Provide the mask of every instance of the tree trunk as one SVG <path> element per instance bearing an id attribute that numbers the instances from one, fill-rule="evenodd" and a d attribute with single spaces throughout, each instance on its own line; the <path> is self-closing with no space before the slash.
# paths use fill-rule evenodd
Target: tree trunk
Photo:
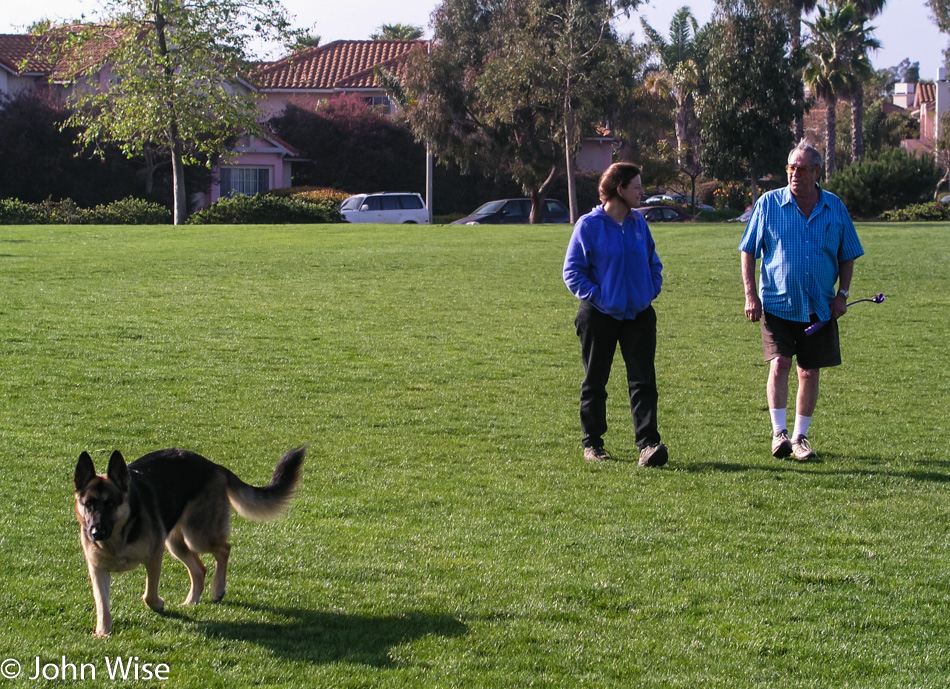
<path id="1" fill-rule="evenodd" d="M 801 48 L 801 35 L 802 13 L 800 9 L 794 7 L 790 21 L 790 44 L 792 56 Z M 800 110 L 795 119 L 795 137 L 796 143 L 801 142 L 804 138 L 804 112 Z M 796 105 L 803 109 L 805 101 L 804 94 L 804 85 L 800 74 L 797 78 L 796 91 Z"/>
<path id="2" fill-rule="evenodd" d="M 571 223 L 576 223 L 579 216 L 575 172 L 574 137 L 574 114 L 570 99 L 570 87 L 565 91 L 564 102 L 565 163 L 567 180 L 569 212 Z"/>
<path id="3" fill-rule="evenodd" d="M 826 107 L 825 120 L 826 133 L 825 131 L 825 178 L 829 179 L 835 169 L 836 157 L 835 151 L 836 143 L 836 115 L 837 99 L 832 97 L 825 100 Z"/>
<path id="4" fill-rule="evenodd" d="M 566 173 L 570 220 L 572 224 L 577 222 L 579 215 L 575 170 L 576 164 L 574 155 L 570 148 L 566 148 Z"/>
<path id="5" fill-rule="evenodd" d="M 851 100 L 851 112 L 852 136 L 851 140 L 852 148 L 852 162 L 858 162 L 864 158 L 863 122 L 864 116 L 864 104 L 863 99 L 864 91 L 863 84 L 859 83 L 856 88 Z"/>
<path id="6" fill-rule="evenodd" d="M 151 197 L 154 187 L 154 173 L 157 167 L 154 150 L 150 145 L 146 145 L 143 152 L 143 157 L 144 161 L 142 170 L 140 172 L 144 180 L 144 189 L 146 197 Z"/>
<path id="7" fill-rule="evenodd" d="M 684 167 L 688 164 L 685 159 L 686 153 L 689 147 L 689 113 L 686 99 L 680 94 L 677 99 L 677 106 L 675 112 L 674 125 L 677 142 L 677 163 L 680 168 Z"/>
<path id="8" fill-rule="evenodd" d="M 187 201 L 185 185 L 184 168 L 182 146 L 180 141 L 174 141 L 172 148 L 173 195 L 174 199 L 173 222 L 175 226 L 183 224 L 187 216 Z"/>
<path id="9" fill-rule="evenodd" d="M 543 219 L 543 213 L 544 203 L 558 174 L 558 168 L 553 166 L 544 182 L 539 189 L 531 191 L 530 195 L 532 206 L 529 219 L 530 224 L 542 223 Z"/>

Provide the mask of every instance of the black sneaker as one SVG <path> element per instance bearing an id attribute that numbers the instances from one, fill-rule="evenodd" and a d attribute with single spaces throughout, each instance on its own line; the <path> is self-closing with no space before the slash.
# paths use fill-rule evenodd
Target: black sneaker
<path id="1" fill-rule="evenodd" d="M 662 443 L 657 443 L 645 447 L 641 450 L 638 463 L 639 467 L 659 467 L 665 465 L 668 460 L 668 448 Z"/>

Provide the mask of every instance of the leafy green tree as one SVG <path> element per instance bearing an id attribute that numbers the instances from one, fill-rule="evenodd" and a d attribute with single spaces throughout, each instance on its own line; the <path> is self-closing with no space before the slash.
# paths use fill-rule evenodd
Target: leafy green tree
<path id="1" fill-rule="evenodd" d="M 424 31 L 422 27 L 407 25 L 399 23 L 395 24 L 383 24 L 378 31 L 370 36 L 371 40 L 416 40 L 422 38 Z"/>
<path id="2" fill-rule="evenodd" d="M 408 121 L 418 139 L 425 140 L 439 159 L 456 162 L 465 171 L 474 167 L 492 171 L 499 179 L 507 177 L 516 181 L 533 201 L 532 222 L 540 219 L 541 204 L 562 170 L 573 171 L 564 154 L 572 161 L 581 128 L 595 112 L 602 116 L 604 106 L 620 101 L 618 88 L 630 74 L 619 66 L 620 45 L 609 23 L 621 4 L 596 0 L 446 0 L 434 10 L 434 36 L 429 56 L 417 56 L 409 69 L 405 86 Z M 634 6 L 638 0 L 625 0 L 624 7 Z"/>
<path id="3" fill-rule="evenodd" d="M 723 7 L 710 28 L 710 53 L 707 66 L 708 90 L 700 100 L 698 109 L 703 145 L 703 159 L 707 172 L 723 181 L 740 181 L 750 178 L 753 201 L 758 197 L 758 180 L 761 175 L 781 171 L 793 142 L 792 124 L 796 115 L 794 69 L 785 48 L 788 42 L 788 32 L 781 13 L 751 0 Z"/>
<path id="4" fill-rule="evenodd" d="M 445 0 L 433 13 L 433 41 L 428 56 L 415 56 L 409 66 L 404 86 L 407 102 L 405 113 L 409 125 L 417 138 L 426 142 L 438 161 L 456 163 L 464 174 L 485 169 L 497 179 L 508 178 L 515 180 L 527 196 L 544 198 L 557 172 L 559 157 L 555 139 L 556 129 L 550 104 L 537 96 L 546 89 L 547 75 L 539 72 L 528 57 L 531 51 L 525 50 L 524 69 L 511 78 L 504 73 L 508 67 L 504 27 L 509 15 L 516 12 L 514 4 L 499 0 Z"/>
<path id="5" fill-rule="evenodd" d="M 289 24 L 278 0 L 107 0 L 104 11 L 105 21 L 66 33 L 64 53 L 78 82 L 93 80 L 108 73 L 108 85 L 89 88 L 80 83 L 69 93 L 74 112 L 68 123 L 82 128 L 78 137 L 85 144 L 100 146 L 115 142 L 127 156 L 141 155 L 151 146 L 171 156 L 174 196 L 174 222 L 181 225 L 187 213 L 184 165 L 229 156 L 232 140 L 242 132 L 259 132 L 256 102 L 250 91 L 239 86 L 253 40 L 282 38 Z"/>
<path id="6" fill-rule="evenodd" d="M 611 24 L 619 13 L 626 13 L 638 4 L 639 0 L 592 2 L 588 0 L 561 0 L 554 2 L 538 0 L 535 5 L 546 13 L 553 41 L 553 50 L 550 63 L 555 81 L 555 92 L 562 95 L 560 118 L 563 124 L 563 140 L 570 215 L 573 223 L 579 216 L 575 171 L 576 154 L 580 146 L 583 130 L 588 123 L 602 121 L 616 110 L 616 101 L 632 86 L 630 65 Z"/>
<path id="7" fill-rule="evenodd" d="M 931 18 L 941 32 L 946 34 L 950 34 L 950 0 L 927 0 L 931 11 Z M 944 49 L 944 65 L 950 65 L 950 48 Z"/>
<path id="8" fill-rule="evenodd" d="M 805 81 L 811 88 L 813 93 L 825 103 L 825 175 L 832 175 L 836 167 L 836 114 L 838 100 L 842 98 L 856 98 L 860 81 L 873 75 L 873 71 L 867 53 L 868 49 L 879 45 L 876 40 L 867 35 L 864 21 L 858 15 L 855 7 L 851 2 L 841 5 L 832 5 L 829 9 L 819 6 L 818 15 L 814 22 L 806 22 L 812 34 L 808 48 L 808 63 L 804 72 Z"/>
<path id="9" fill-rule="evenodd" d="M 950 0 L 927 0 L 931 11 L 933 21 L 943 33 L 950 33 Z"/>

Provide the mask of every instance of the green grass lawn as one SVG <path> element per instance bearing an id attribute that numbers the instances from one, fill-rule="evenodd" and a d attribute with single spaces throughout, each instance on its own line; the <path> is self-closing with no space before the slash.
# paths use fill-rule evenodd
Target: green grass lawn
<path id="1" fill-rule="evenodd" d="M 856 305 L 841 324 L 844 366 L 827 371 L 810 437 L 821 459 L 805 465 L 771 459 L 758 328 L 744 319 L 735 223 L 653 228 L 667 282 L 658 300 L 660 425 L 672 462 L 661 470 L 639 470 L 619 361 L 610 387 L 608 447 L 619 461 L 589 466 L 581 456 L 577 401 L 582 373 L 573 321 L 576 305 L 559 275 L 570 227 L 213 226 L 191 227 L 0 227 L 0 656 L 21 662 L 23 675 L 0 686 L 62 685 L 29 678 L 37 663 L 92 665 L 85 686 L 157 686 L 155 681 L 110 682 L 106 662 L 129 657 L 170 668 L 165 686 L 186 687 L 895 687 L 946 687 L 950 673 L 950 475 L 947 343 L 950 336 L 950 225 L 860 225 L 866 255 L 856 263 L 854 298 L 885 292 L 886 303 Z M 72 474 L 79 452 L 89 450 L 102 471 L 113 448 L 131 458 L 170 445 L 196 450 L 261 486 L 285 450 L 310 442 L 303 485 L 286 519 L 263 525 L 234 518 L 229 588 L 224 603 L 180 607 L 188 588 L 184 567 L 167 557 L 161 588 L 169 612 L 154 614 L 141 603 L 144 569 L 113 577 L 114 636 L 94 640 L 94 608 L 72 511 Z"/>

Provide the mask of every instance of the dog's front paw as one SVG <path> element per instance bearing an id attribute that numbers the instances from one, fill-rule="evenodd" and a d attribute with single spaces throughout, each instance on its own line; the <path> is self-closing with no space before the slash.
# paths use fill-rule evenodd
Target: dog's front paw
<path id="1" fill-rule="evenodd" d="M 156 612 L 164 612 L 164 600 L 160 597 L 156 596 L 155 600 L 150 600 L 147 596 L 143 596 L 143 600 L 149 608 Z"/>

